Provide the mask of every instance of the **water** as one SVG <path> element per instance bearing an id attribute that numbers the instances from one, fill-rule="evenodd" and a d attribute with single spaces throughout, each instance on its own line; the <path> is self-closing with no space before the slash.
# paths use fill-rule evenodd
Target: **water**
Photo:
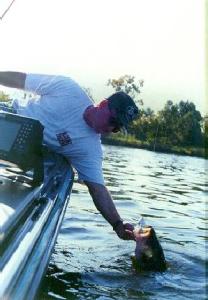
<path id="1" fill-rule="evenodd" d="M 169 266 L 167 271 L 163 273 L 150 272 L 137 274 L 133 270 L 130 257 L 134 253 L 135 242 L 120 240 L 112 230 L 110 226 L 96 210 L 85 186 L 75 183 L 72 195 L 50 264 L 39 295 L 37 299 L 83 299 L 112 300 L 137 299 L 160 300 L 206 299 L 205 288 L 206 281 L 205 270 L 205 220 L 205 199 L 208 193 L 208 184 L 206 180 L 205 165 L 207 163 L 204 159 L 166 154 L 161 154 L 143 150 L 111 146 L 105 146 L 105 159 L 103 167 L 107 186 L 111 192 L 118 210 L 122 217 L 126 220 L 136 224 L 142 215 L 146 223 L 154 226 L 163 247 Z"/>

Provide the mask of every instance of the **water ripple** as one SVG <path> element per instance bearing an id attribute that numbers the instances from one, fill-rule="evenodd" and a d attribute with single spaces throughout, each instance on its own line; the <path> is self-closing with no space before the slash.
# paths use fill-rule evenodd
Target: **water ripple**
<path id="1" fill-rule="evenodd" d="M 125 219 L 136 224 L 142 215 L 147 223 L 153 225 L 162 244 L 169 267 L 165 273 L 145 273 L 137 274 L 132 267 L 130 257 L 134 251 L 135 242 L 119 240 L 110 226 L 97 211 L 86 189 L 75 183 L 73 192 L 58 239 L 52 259 L 40 293 L 40 299 L 62 299 L 117 300 L 130 299 L 167 300 L 206 299 L 206 282 L 205 269 L 206 253 L 205 249 L 206 229 L 205 202 L 208 190 L 205 168 L 205 161 L 199 158 L 157 153 L 143 150 L 109 146 L 105 146 L 104 174 L 107 186 L 111 192 L 121 216 Z"/>

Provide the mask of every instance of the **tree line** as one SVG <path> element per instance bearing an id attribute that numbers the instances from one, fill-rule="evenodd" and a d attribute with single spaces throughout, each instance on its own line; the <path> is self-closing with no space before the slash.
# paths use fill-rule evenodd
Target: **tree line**
<path id="1" fill-rule="evenodd" d="M 165 105 L 164 108 L 156 113 L 149 108 L 140 110 L 140 115 L 138 119 L 133 123 L 129 129 L 129 132 L 134 135 L 137 139 L 151 143 L 158 143 L 163 144 L 169 146 L 173 145 L 182 146 L 195 146 L 202 147 L 204 143 L 205 135 L 207 138 L 207 131 L 205 134 L 203 119 L 200 112 L 198 111 L 193 103 L 188 101 L 181 101 L 175 104 L 170 100 L 168 100 Z"/>
<path id="2" fill-rule="evenodd" d="M 203 147 L 208 148 L 208 116 L 202 117 L 201 113 L 196 108 L 195 104 L 190 101 L 186 101 L 182 100 L 178 103 L 174 103 L 170 100 L 167 101 L 163 108 L 159 111 L 155 112 L 150 108 L 144 109 L 142 105 L 143 101 L 139 98 L 144 82 L 143 80 L 136 81 L 135 77 L 130 75 L 124 75 L 117 79 L 109 79 L 107 85 L 112 87 L 116 91 L 120 91 L 122 90 L 126 92 L 134 99 L 136 103 L 139 102 L 140 111 L 138 119 L 134 121 L 132 125 L 129 128 L 129 133 L 139 140 L 151 144 L 152 144 L 155 149 L 158 145 L 168 148 L 174 146 L 191 147 Z"/>

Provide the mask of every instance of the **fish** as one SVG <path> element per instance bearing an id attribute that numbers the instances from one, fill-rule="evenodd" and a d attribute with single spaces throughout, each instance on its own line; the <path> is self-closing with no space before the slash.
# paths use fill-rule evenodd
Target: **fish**
<path id="1" fill-rule="evenodd" d="M 162 272 L 166 270 L 167 269 L 167 265 L 164 253 L 161 245 L 156 235 L 156 233 L 153 227 L 151 226 L 146 226 L 142 227 L 136 227 L 133 231 L 136 243 L 135 254 L 135 255 L 131 257 L 133 266 L 135 270 L 135 271 L 139 272 L 144 271 L 155 271 Z"/>

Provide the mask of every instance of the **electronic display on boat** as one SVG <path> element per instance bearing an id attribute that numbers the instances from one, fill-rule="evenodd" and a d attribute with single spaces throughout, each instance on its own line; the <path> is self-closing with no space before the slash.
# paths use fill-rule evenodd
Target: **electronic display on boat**
<path id="1" fill-rule="evenodd" d="M 35 171 L 35 176 L 37 181 L 42 181 L 43 177 L 42 154 L 43 127 L 38 120 L 14 114 L 4 112 L 0 112 L 0 159 L 3 160 L 14 163 L 15 164 L 25 171 L 32 169 Z"/>
<path id="2" fill-rule="evenodd" d="M 18 133 L 20 129 L 21 125 L 14 122 L 8 122 L 10 121 L 0 119 L 0 149 L 4 151 L 9 151 L 11 148 Z"/>

